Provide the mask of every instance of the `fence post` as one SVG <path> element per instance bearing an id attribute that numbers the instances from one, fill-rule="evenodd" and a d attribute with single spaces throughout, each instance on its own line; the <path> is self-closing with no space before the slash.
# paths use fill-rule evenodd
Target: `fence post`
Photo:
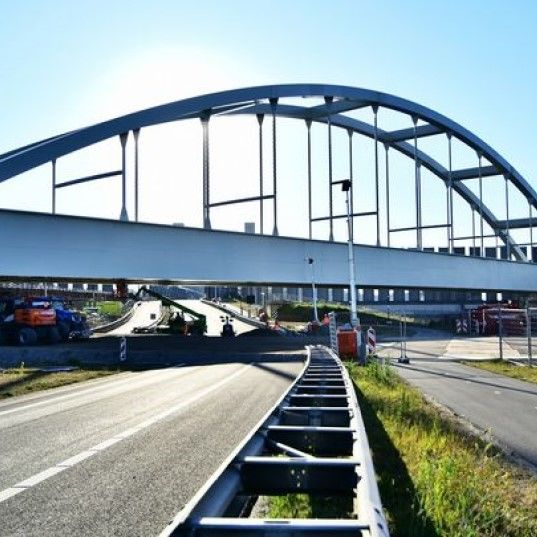
<path id="1" fill-rule="evenodd" d="M 531 311 L 529 305 L 529 300 L 526 303 L 526 320 L 527 328 L 528 350 L 528 363 L 529 367 L 532 367 L 532 336 L 531 315 Z"/>
<path id="2" fill-rule="evenodd" d="M 408 364 L 409 362 L 406 351 L 406 317 L 404 320 L 400 320 L 400 356 L 397 362 L 401 363 Z"/>
<path id="3" fill-rule="evenodd" d="M 502 313 L 501 306 L 499 306 L 498 309 L 498 326 L 499 344 L 499 348 L 500 360 L 504 361 L 503 360 L 503 326 Z"/>

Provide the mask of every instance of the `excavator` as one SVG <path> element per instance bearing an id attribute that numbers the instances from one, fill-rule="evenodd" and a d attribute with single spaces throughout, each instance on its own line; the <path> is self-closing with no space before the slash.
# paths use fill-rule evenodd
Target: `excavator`
<path id="1" fill-rule="evenodd" d="M 207 331 L 207 322 L 205 316 L 177 302 L 166 297 L 155 291 L 143 285 L 136 294 L 131 294 L 131 298 L 136 301 L 141 299 L 146 295 L 151 296 L 161 301 L 163 305 L 169 307 L 170 314 L 165 332 L 174 334 L 189 335 L 204 335 Z M 141 333 L 145 329 L 135 329 L 136 333 Z M 188 314 L 189 320 L 184 316 Z"/>

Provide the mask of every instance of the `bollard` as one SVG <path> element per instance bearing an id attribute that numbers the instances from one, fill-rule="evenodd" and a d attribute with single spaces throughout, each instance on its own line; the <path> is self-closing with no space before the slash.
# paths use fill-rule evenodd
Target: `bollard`
<path id="1" fill-rule="evenodd" d="M 408 364 L 410 363 L 407 356 L 406 345 L 406 318 L 400 321 L 400 340 L 401 338 L 400 347 L 400 356 L 398 360 L 399 363 Z"/>
<path id="2" fill-rule="evenodd" d="M 498 326 L 499 344 L 499 348 L 500 360 L 504 361 L 503 360 L 503 327 L 502 314 L 501 305 L 498 309 Z"/>
<path id="3" fill-rule="evenodd" d="M 531 316 L 531 312 L 528 301 L 526 304 L 526 322 L 528 346 L 528 363 L 529 367 L 532 367 L 532 349 Z"/>
<path id="4" fill-rule="evenodd" d="M 119 358 L 120 362 L 125 362 L 127 358 L 127 343 L 126 338 L 124 335 L 120 340 L 120 353 Z"/>

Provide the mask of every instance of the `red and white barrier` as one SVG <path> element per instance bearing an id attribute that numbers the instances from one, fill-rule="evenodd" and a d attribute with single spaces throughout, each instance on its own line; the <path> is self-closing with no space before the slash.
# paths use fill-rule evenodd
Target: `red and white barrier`
<path id="1" fill-rule="evenodd" d="M 367 349 L 369 354 L 375 353 L 376 349 L 376 332 L 371 326 L 367 331 Z"/>

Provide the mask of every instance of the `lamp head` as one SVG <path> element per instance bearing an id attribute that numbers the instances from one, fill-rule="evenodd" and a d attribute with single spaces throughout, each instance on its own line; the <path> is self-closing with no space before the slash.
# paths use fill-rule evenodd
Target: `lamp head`
<path id="1" fill-rule="evenodd" d="M 350 179 L 346 179 L 341 181 L 342 189 L 343 192 L 346 192 L 350 190 L 352 186 L 352 183 Z"/>

